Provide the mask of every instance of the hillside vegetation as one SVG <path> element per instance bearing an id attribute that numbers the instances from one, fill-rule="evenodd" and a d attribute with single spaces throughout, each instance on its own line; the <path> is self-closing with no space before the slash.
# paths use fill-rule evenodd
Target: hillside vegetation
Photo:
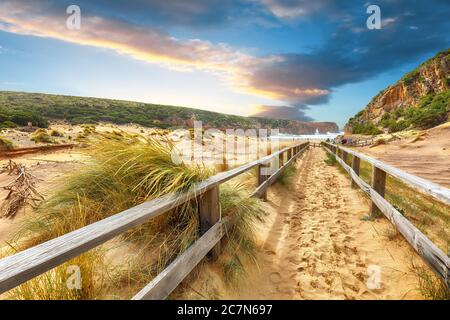
<path id="1" fill-rule="evenodd" d="M 48 120 L 65 120 L 72 124 L 107 122 L 118 124 L 125 124 L 132 123 L 147 127 L 168 128 L 192 127 L 194 120 L 202 121 L 204 127 L 211 127 L 220 129 L 231 128 L 240 128 L 244 129 L 255 128 L 280 128 L 282 132 L 293 133 L 314 133 L 317 126 L 322 132 L 338 130 L 335 123 L 311 123 L 294 120 L 261 118 L 230 115 L 190 108 L 106 99 L 68 96 L 2 91 L 0 95 L 0 127 L 13 127 L 17 125 L 26 125 L 30 120 L 35 125 L 41 127 L 48 127 Z"/>
<path id="2" fill-rule="evenodd" d="M 434 58 L 428 60 L 412 71 L 403 76 L 397 83 L 387 88 L 374 97 L 367 107 L 350 119 L 346 126 L 346 131 L 350 133 L 374 135 L 387 131 L 391 133 L 409 129 L 427 129 L 445 122 L 449 119 L 450 107 L 450 49 L 438 53 Z"/>

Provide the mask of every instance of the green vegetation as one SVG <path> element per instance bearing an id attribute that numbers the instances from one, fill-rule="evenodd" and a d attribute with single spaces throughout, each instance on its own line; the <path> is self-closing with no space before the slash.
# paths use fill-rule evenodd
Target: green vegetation
<path id="1" fill-rule="evenodd" d="M 53 143 L 55 142 L 51 137 L 47 131 L 47 130 L 41 128 L 39 129 L 38 129 L 32 134 L 31 141 L 33 141 L 36 143 Z"/>
<path id="2" fill-rule="evenodd" d="M 0 130 L 3 128 L 14 128 L 18 126 L 27 126 L 30 121 L 34 126 L 45 128 L 48 127 L 48 121 L 44 117 L 33 111 L 30 111 L 25 107 L 11 109 L 6 107 L 5 103 L 0 103 Z M 0 101 L 2 100 L 0 97 Z"/>
<path id="3" fill-rule="evenodd" d="M 450 300 L 450 290 L 445 283 L 438 278 L 436 276 L 428 267 L 416 262 L 412 261 L 412 265 L 411 270 L 415 275 L 419 282 L 419 290 L 423 296 L 427 299 L 432 300 Z"/>
<path id="4" fill-rule="evenodd" d="M 244 182 L 236 181 L 231 181 L 221 186 L 220 197 L 221 208 L 223 217 L 230 217 L 233 221 L 228 232 L 224 247 L 224 251 L 219 260 L 223 270 L 224 280 L 226 284 L 232 284 L 234 280 L 239 279 L 239 276 L 245 275 L 244 258 L 252 262 L 256 263 L 256 257 L 257 247 L 255 241 L 254 229 L 256 223 L 262 222 L 266 214 L 261 201 L 258 199 L 251 197 L 248 191 L 248 187 Z"/>
<path id="5" fill-rule="evenodd" d="M 386 183 L 386 199 L 402 214 L 410 221 L 431 240 L 446 253 L 450 255 L 450 217 L 448 214 L 450 207 L 428 195 L 421 193 L 392 176 L 388 175 Z M 365 161 L 361 161 L 360 166 L 360 176 L 365 182 L 370 184 L 372 173 L 371 174 L 372 166 Z"/>
<path id="6" fill-rule="evenodd" d="M 412 83 L 417 79 L 421 80 L 422 79 L 420 75 L 420 69 L 428 65 L 437 59 L 439 59 L 445 56 L 448 60 L 450 56 L 450 49 L 447 49 L 440 52 L 439 52 L 433 57 L 424 62 L 417 67 L 417 68 L 410 72 L 404 75 L 401 80 L 402 81 L 407 85 L 411 84 Z"/>
<path id="7" fill-rule="evenodd" d="M 446 91 L 439 94 L 433 95 L 428 95 L 423 97 L 417 107 L 414 107 L 405 109 L 402 115 L 407 123 L 411 126 L 417 128 L 426 129 L 440 124 L 444 122 L 448 119 L 448 115 L 450 111 L 450 90 L 446 90 Z"/>
<path id="8" fill-rule="evenodd" d="M 325 163 L 329 165 L 335 165 L 337 163 L 336 156 L 333 154 L 331 154 L 327 152 L 326 155 L 327 157 L 328 158 L 324 160 Z"/>
<path id="9" fill-rule="evenodd" d="M 447 121 L 450 110 L 450 77 L 447 75 L 444 81 L 448 89 L 439 93 L 431 93 L 421 98 L 417 105 L 400 107 L 389 113 L 385 113 L 377 124 L 367 120 L 367 117 L 363 117 L 364 109 L 351 118 L 347 124 L 355 134 L 366 134 L 371 135 L 381 133 L 381 128 L 387 129 L 389 133 L 393 133 L 411 128 L 422 129 L 427 129 L 438 125 Z M 427 66 L 435 61 L 439 62 L 445 60 L 450 61 L 450 48 L 436 54 L 436 56 L 424 62 L 414 70 L 404 75 L 400 82 L 407 86 L 411 85 L 416 82 L 425 82 L 424 76 L 421 73 L 422 68 Z M 377 100 L 385 90 L 384 90 L 372 99 L 371 103 Z"/>
<path id="10" fill-rule="evenodd" d="M 63 133 L 62 133 L 59 131 L 55 129 L 52 129 L 49 134 L 51 135 L 49 136 L 56 137 L 62 137 L 64 136 Z"/>
<path id="11" fill-rule="evenodd" d="M 188 191 L 196 183 L 212 175 L 214 171 L 202 166 L 174 165 L 171 156 L 172 143 L 124 133 L 116 134 L 102 134 L 93 132 L 89 138 L 97 143 L 92 144 L 85 150 L 92 158 L 92 163 L 62 180 L 62 187 L 57 189 L 54 194 L 38 207 L 37 214 L 23 225 L 13 242 L 19 250 L 25 249 L 83 227 L 141 203 L 169 193 Z M 197 201 L 194 199 L 137 227 L 117 238 L 113 246 L 133 247 L 133 255 L 127 258 L 126 265 L 112 265 L 108 262 L 106 253 L 109 247 L 102 246 L 62 265 L 11 291 L 11 298 L 18 299 L 94 299 L 106 294 L 124 298 L 124 294 L 135 293 L 166 267 L 177 256 L 184 251 L 198 238 L 199 223 Z M 234 223 L 227 231 L 227 235 L 222 243 L 224 251 L 220 259 L 225 279 L 230 280 L 243 271 L 243 259 L 254 260 L 256 248 L 252 231 L 254 222 L 262 219 L 264 214 L 260 200 L 250 197 L 244 186 L 231 181 L 220 187 L 220 196 L 222 216 L 230 218 Z M 83 272 L 83 289 L 69 293 L 64 280 L 67 265 L 80 264 Z M 107 284 L 102 280 L 107 278 Z"/>
<path id="12" fill-rule="evenodd" d="M 422 193 L 393 177 L 387 174 L 385 198 L 405 217 L 413 224 L 445 253 L 450 256 L 450 218 L 449 214 L 450 210 L 449 206 L 426 194 Z M 417 277 L 419 289 L 422 295 L 427 299 L 446 300 L 450 299 L 450 291 L 444 282 L 439 278 L 427 267 L 420 263 L 412 262 L 411 272 Z M 372 166 L 367 161 L 361 161 L 359 177 L 367 183 L 370 184 L 372 176 Z M 384 232 L 384 236 L 389 240 L 393 241 L 398 239 L 401 235 L 394 226 Z M 371 221 L 378 217 L 363 216 L 361 220 Z M 348 158 L 348 163 L 351 163 L 352 154 Z"/>
<path id="13" fill-rule="evenodd" d="M 439 94 L 430 94 L 422 97 L 417 107 L 405 107 L 396 109 L 393 113 L 385 113 L 382 118 L 379 124 L 383 127 L 389 129 L 389 132 L 395 132 L 407 129 L 408 127 L 423 129 L 431 128 L 444 122 L 448 119 L 448 115 L 450 111 L 450 90 L 448 90 Z"/>
<path id="14" fill-rule="evenodd" d="M 352 132 L 355 134 L 376 135 L 381 133 L 383 132 L 372 123 L 370 122 L 366 122 L 364 123 L 355 123 L 352 127 Z"/>
<path id="15" fill-rule="evenodd" d="M 404 107 L 398 108 L 392 112 L 383 114 L 383 115 L 378 125 L 368 121 L 361 123 L 357 122 L 358 118 L 351 118 L 349 123 L 352 127 L 352 132 L 355 134 L 360 134 L 375 135 L 383 132 L 378 128 L 380 127 L 388 129 L 389 133 L 393 133 L 411 128 L 426 129 L 436 126 L 447 121 L 450 111 L 450 89 L 438 94 L 430 94 L 422 97 L 418 105 L 413 107 Z"/>
<path id="16" fill-rule="evenodd" d="M 31 93 L 12 92 L 4 91 L 0 93 L 0 125 L 6 121 L 11 121 L 18 125 L 26 125 L 30 121 L 36 126 L 47 128 L 49 119 L 64 120 L 72 124 L 95 124 L 99 122 L 109 122 L 117 124 L 135 123 L 147 127 L 155 127 L 163 129 L 184 127 L 187 125 L 192 126 L 192 120 L 202 121 L 206 125 L 217 128 L 241 128 L 245 129 L 262 127 L 270 127 L 279 128 L 286 127 L 295 122 L 295 120 L 274 119 L 229 115 L 197 109 L 117 100 Z"/>
<path id="17" fill-rule="evenodd" d="M 0 151 L 8 151 L 14 149 L 14 144 L 10 141 L 5 138 L 4 138 L 0 136 Z"/>
<path id="18" fill-rule="evenodd" d="M 297 170 L 295 164 L 292 163 L 286 167 L 281 173 L 277 179 L 277 183 L 279 183 L 286 186 L 292 183 L 292 180 L 295 175 Z"/>

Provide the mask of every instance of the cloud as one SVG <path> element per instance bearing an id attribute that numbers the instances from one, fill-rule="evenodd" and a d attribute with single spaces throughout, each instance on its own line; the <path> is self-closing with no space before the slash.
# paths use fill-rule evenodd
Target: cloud
<path id="1" fill-rule="evenodd" d="M 233 49 L 224 44 L 213 44 L 207 41 L 196 39 L 180 40 L 163 31 L 156 28 L 143 27 L 116 19 L 110 19 L 95 15 L 82 14 L 80 30 L 68 30 L 65 23 L 66 16 L 64 7 L 58 11 L 54 9 L 46 11 L 46 6 L 40 7 L 29 1 L 3 1 L 0 5 L 0 30 L 22 34 L 43 37 L 49 37 L 69 42 L 85 45 L 108 48 L 135 58 L 151 62 L 161 63 L 176 68 L 191 68 L 206 69 L 221 72 L 236 72 L 242 66 L 250 66 L 259 60 Z"/>
<path id="2" fill-rule="evenodd" d="M 263 5 L 271 12 L 276 16 L 280 18 L 286 18 L 290 19 L 294 18 L 303 17 L 310 15 L 316 12 L 326 6 L 329 1 L 317 0 L 312 1 L 308 0 L 260 0 Z"/>
<path id="3" fill-rule="evenodd" d="M 252 114 L 252 116 L 259 117 L 264 117 L 282 119 L 291 119 L 303 121 L 313 121 L 314 119 L 306 115 L 305 115 L 304 111 L 299 108 L 295 107 L 285 106 L 275 106 L 261 105 L 263 106 L 258 106 L 256 112 Z"/>
<path id="4" fill-rule="evenodd" d="M 52 38 L 79 44 L 107 48 L 147 62 L 161 64 L 169 68 L 183 70 L 199 69 L 217 74 L 237 88 L 254 94 L 271 98 L 289 106 L 263 106 L 259 113 L 306 119 L 303 107 L 327 103 L 335 89 L 346 84 L 359 82 L 418 59 L 426 54 L 446 48 L 449 44 L 450 6 L 445 0 L 431 0 L 426 3 L 413 2 L 404 0 L 388 1 L 380 3 L 383 26 L 382 30 L 369 30 L 365 27 L 367 16 L 364 2 L 345 0 L 340 1 L 322 0 L 311 1 L 301 0 L 241 0 L 211 1 L 189 0 L 160 1 L 156 0 L 116 1 L 79 1 L 82 8 L 82 30 L 67 30 L 65 23 L 66 16 L 64 3 L 54 0 L 33 1 L 29 0 L 18 1 L 4 0 L 0 2 L 0 30 L 21 34 Z M 218 25 L 249 17 L 242 8 L 252 8 L 252 18 L 266 18 L 267 10 L 279 19 L 312 18 L 316 24 L 326 23 L 334 27 L 334 32 L 324 40 L 323 45 L 304 52 L 281 53 L 276 55 L 254 56 L 225 44 L 196 39 L 178 39 L 163 29 L 176 25 L 192 27 Z"/>
<path id="5" fill-rule="evenodd" d="M 94 1 L 88 0 L 80 0 L 76 2 L 83 10 L 94 11 L 102 11 L 103 16 L 114 18 L 125 19 L 129 21 L 143 25 L 156 25 L 160 24 L 167 25 L 180 25 L 184 27 L 206 27 L 222 25 L 228 21 L 231 14 L 236 6 L 246 4 L 235 0 L 172 0 L 168 1 L 164 0 L 113 0 L 98 0 Z"/>
<path id="6" fill-rule="evenodd" d="M 383 26 L 382 30 L 368 30 L 365 26 L 366 13 L 363 6 L 350 6 L 349 1 L 342 1 L 342 7 L 331 5 L 329 1 L 320 1 L 316 4 L 324 10 L 314 11 L 303 1 L 285 1 L 271 0 L 265 2 L 284 4 L 286 8 L 290 6 L 305 6 L 304 12 L 330 17 L 346 17 L 337 20 L 335 32 L 322 46 L 305 53 L 279 54 L 276 59 L 255 65 L 247 80 L 248 86 L 260 92 L 272 93 L 272 97 L 288 102 L 292 105 L 314 105 L 327 103 L 334 89 L 346 84 L 359 82 L 414 61 L 428 54 L 447 48 L 449 43 L 450 20 L 444 18 L 450 14 L 450 4 L 437 0 L 433 1 L 433 5 L 408 2 L 400 0 L 393 2 L 384 2 L 381 7 Z M 360 15 L 354 14 L 359 9 Z M 408 13 L 403 13 L 406 7 Z M 407 28 L 412 25 L 416 28 Z"/>

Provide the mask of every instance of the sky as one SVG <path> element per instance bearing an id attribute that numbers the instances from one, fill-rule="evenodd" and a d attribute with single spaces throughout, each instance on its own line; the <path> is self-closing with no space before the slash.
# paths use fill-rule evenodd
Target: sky
<path id="1" fill-rule="evenodd" d="M 381 90 L 392 84 L 427 59 L 450 46 L 450 0 L 411 1 L 407 0 L 388 0 L 373 2 L 353 0 L 129 0 L 0 0 L 0 90 L 22 91 L 110 98 L 189 107 L 245 116 L 252 115 L 312 121 L 333 121 L 342 128 L 348 119 L 360 110 Z M 369 29 L 366 23 L 371 14 L 366 11 L 371 4 L 380 7 L 381 29 Z M 76 12 L 66 9 L 75 4 L 80 10 L 79 20 Z"/>

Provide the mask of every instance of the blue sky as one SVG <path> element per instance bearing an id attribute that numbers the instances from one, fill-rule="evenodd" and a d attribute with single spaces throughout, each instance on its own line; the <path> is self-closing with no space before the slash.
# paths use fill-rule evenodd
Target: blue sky
<path id="1" fill-rule="evenodd" d="M 327 0 L 306 1 L 302 0 L 175 0 L 167 1 L 157 0 L 115 1 L 1 0 L 0 5 L 0 90 L 11 90 L 113 98 L 192 107 L 234 114 L 279 117 L 311 121 L 335 121 L 342 127 L 348 119 L 365 106 L 378 92 L 396 81 L 405 73 L 436 53 L 449 47 L 450 5 L 448 1 L 440 0 L 417 1 L 391 0 L 373 2 L 348 0 L 335 1 Z M 381 8 L 382 29 L 370 30 L 365 26 L 368 15 L 365 10 L 371 3 Z M 69 30 L 66 26 L 66 7 L 72 4 L 78 5 L 81 10 L 81 29 Z"/>

